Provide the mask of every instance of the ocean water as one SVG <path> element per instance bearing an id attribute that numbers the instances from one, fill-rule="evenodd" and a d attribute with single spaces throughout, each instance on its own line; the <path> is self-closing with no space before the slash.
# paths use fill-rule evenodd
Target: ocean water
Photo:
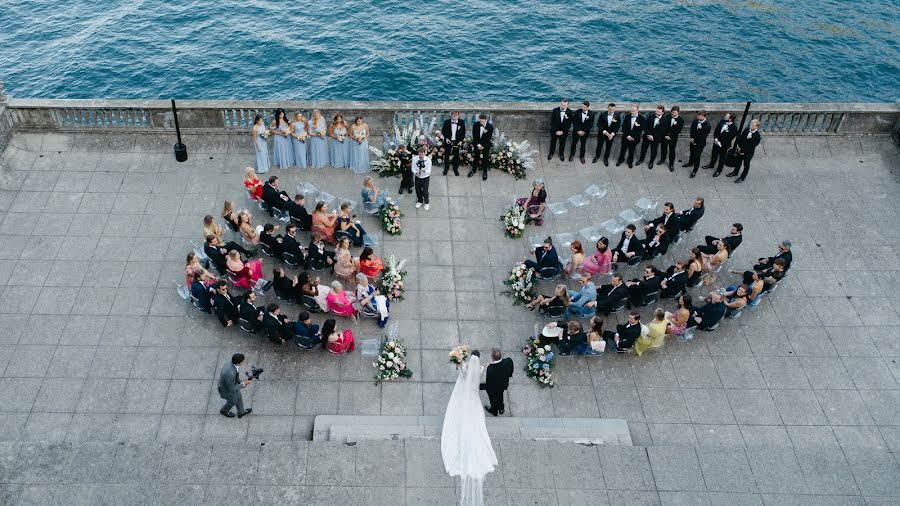
<path id="1" fill-rule="evenodd" d="M 74 0 L 0 1 L 0 78 L 13 96 L 49 98 L 195 98 L 224 99 L 555 100 L 564 95 L 574 99 L 656 101 L 892 101 L 900 97 L 900 5 L 897 0 L 608 1 L 560 2 L 525 0 L 455 0 L 428 2 L 329 0 L 306 2 L 270 0 Z"/>

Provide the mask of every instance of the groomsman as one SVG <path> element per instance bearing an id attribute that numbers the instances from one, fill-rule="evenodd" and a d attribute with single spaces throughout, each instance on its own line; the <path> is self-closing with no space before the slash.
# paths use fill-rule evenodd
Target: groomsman
<path id="1" fill-rule="evenodd" d="M 569 102 L 568 99 L 563 99 L 558 107 L 554 108 L 551 114 L 551 127 L 550 132 L 551 136 L 550 149 L 547 160 L 551 160 L 556 150 L 557 143 L 559 143 L 559 159 L 563 162 L 567 133 L 571 126 L 572 122 L 573 111 L 568 106 Z"/>
<path id="2" fill-rule="evenodd" d="M 473 142 L 475 153 L 475 159 L 472 168 L 467 177 L 471 177 L 475 175 L 479 166 L 482 170 L 482 179 L 486 181 L 490 160 L 490 151 L 492 144 L 492 137 L 494 129 L 493 125 L 487 122 L 487 115 L 483 113 L 479 115 L 479 120 L 473 127 Z M 564 145 L 560 147 L 563 149 Z"/>
<path id="3" fill-rule="evenodd" d="M 580 149 L 579 154 L 581 163 L 585 164 L 585 152 L 586 144 L 594 119 L 594 114 L 589 108 L 590 104 L 589 101 L 584 101 L 580 111 L 576 112 L 573 119 L 573 136 L 570 151 L 569 161 L 571 162 L 574 158 L 576 145 L 580 143 Z"/>
<path id="4" fill-rule="evenodd" d="M 651 117 L 648 115 L 645 125 L 644 139 L 642 144 L 640 157 L 637 163 L 639 165 L 643 162 L 649 146 L 651 154 L 648 167 L 652 170 L 659 146 L 668 130 L 664 117 L 665 107 L 659 104 L 655 111 L 655 115 Z M 665 159 L 665 153 L 661 157 Z"/>
<path id="5" fill-rule="evenodd" d="M 683 128 L 684 120 L 680 116 L 680 107 L 676 105 L 670 109 L 670 113 L 665 116 L 665 122 L 668 130 L 661 140 L 661 158 L 659 164 L 661 165 L 665 163 L 668 155 L 668 164 L 670 172 L 674 172 L 675 153 L 679 135 Z"/>
<path id="6" fill-rule="evenodd" d="M 458 168 L 459 166 L 459 150 L 465 136 L 465 121 L 459 119 L 459 111 L 451 111 L 451 118 L 445 121 L 442 127 L 442 134 L 445 140 L 445 148 L 443 160 L 444 166 L 443 175 L 447 175 L 450 165 L 450 161 L 452 157 L 452 168 L 455 175 L 459 176 Z"/>
<path id="7" fill-rule="evenodd" d="M 727 152 L 733 140 L 737 134 L 737 128 L 734 124 L 734 115 L 731 113 L 726 113 L 725 118 L 719 122 L 714 132 L 714 139 L 711 159 L 708 165 L 704 167 L 705 169 L 717 168 L 712 177 L 718 177 L 722 171 L 725 161 Z"/>
<path id="8" fill-rule="evenodd" d="M 596 163 L 601 155 L 601 150 L 605 145 L 605 153 L 603 157 L 604 165 L 608 166 L 608 161 L 612 144 L 615 136 L 621 124 L 620 118 L 620 114 L 616 112 L 616 105 L 613 103 L 609 103 L 607 113 L 601 114 L 598 120 L 598 138 L 596 150 L 592 163 Z"/>
<path id="9" fill-rule="evenodd" d="M 738 138 L 738 154 L 742 157 L 743 170 L 739 177 L 735 181 L 736 184 L 744 181 L 749 171 L 749 165 L 754 155 L 756 148 L 761 140 L 761 136 L 758 130 L 759 124 L 759 120 L 753 119 L 750 123 L 749 127 L 745 128 Z M 726 175 L 728 177 L 733 177 L 738 174 L 739 164 L 733 171 Z"/>
<path id="10" fill-rule="evenodd" d="M 622 119 L 622 140 L 618 160 L 615 166 L 619 166 L 625 161 L 627 152 L 628 168 L 633 168 L 634 151 L 643 134 L 644 126 L 644 119 L 640 116 L 638 105 L 635 104 L 631 106 L 631 111 L 630 115 Z"/>
<path id="11" fill-rule="evenodd" d="M 689 177 L 694 178 L 699 168 L 701 156 L 705 146 L 707 138 L 711 129 L 710 124 L 706 122 L 707 112 L 702 110 L 697 113 L 697 117 L 692 123 L 690 127 L 690 141 L 689 145 L 690 151 L 690 157 L 687 163 L 683 164 L 682 167 L 694 167 Z"/>

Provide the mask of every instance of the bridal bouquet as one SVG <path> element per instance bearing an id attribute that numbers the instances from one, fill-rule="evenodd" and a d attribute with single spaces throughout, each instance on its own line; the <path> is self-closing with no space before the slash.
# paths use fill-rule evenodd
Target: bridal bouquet
<path id="1" fill-rule="evenodd" d="M 306 142 L 309 138 L 309 134 L 305 131 L 299 134 L 298 137 L 301 142 Z"/>
<path id="2" fill-rule="evenodd" d="M 346 135 L 344 134 L 337 134 L 336 137 L 339 142 L 344 142 Z"/>
<path id="3" fill-rule="evenodd" d="M 533 287 L 533 280 L 535 273 L 534 269 L 528 267 L 523 263 L 518 263 L 511 271 L 508 279 L 503 283 L 511 288 L 500 293 L 510 296 L 514 298 L 513 304 L 525 304 L 532 301 L 536 297 Z"/>
<path id="4" fill-rule="evenodd" d="M 412 371 L 406 367 L 406 351 L 399 339 L 386 337 L 383 341 L 380 353 L 373 365 L 376 369 L 375 379 L 376 384 L 385 381 L 390 381 L 399 378 L 408 378 L 412 377 Z"/>
<path id="5" fill-rule="evenodd" d="M 281 127 L 281 134 L 286 137 L 290 135 L 290 126 L 286 124 Z"/>
<path id="6" fill-rule="evenodd" d="M 402 226 L 401 219 L 403 215 L 398 205 L 389 199 L 380 211 L 380 220 L 382 229 L 391 235 L 400 235 L 402 232 Z"/>
<path id="7" fill-rule="evenodd" d="M 261 130 L 261 136 L 266 140 L 268 140 L 271 134 L 270 130 L 264 128 L 264 129 Z"/>
<path id="8" fill-rule="evenodd" d="M 396 261 L 395 255 L 392 253 L 389 258 L 382 275 L 379 286 L 379 291 L 391 301 L 399 300 L 403 299 L 404 286 L 403 279 L 407 273 L 403 270 L 406 260 Z"/>
<path id="9" fill-rule="evenodd" d="M 554 364 L 553 360 L 555 355 L 551 350 L 551 346 L 541 344 L 539 338 L 535 339 L 529 338 L 526 345 L 522 351 L 526 358 L 525 372 L 526 376 L 538 382 L 541 387 L 553 387 L 552 372 Z"/>
<path id="10" fill-rule="evenodd" d="M 518 239 L 523 233 L 528 219 L 528 215 L 526 209 L 519 205 L 513 205 L 508 207 L 504 215 L 500 218 L 504 223 L 504 232 L 507 238 Z"/>
<path id="11" fill-rule="evenodd" d="M 535 163 L 533 157 L 534 151 L 527 140 L 517 143 L 508 140 L 505 134 L 497 130 L 495 133 L 495 139 L 490 156 L 490 160 L 491 168 L 500 170 L 513 175 L 515 179 L 523 179 L 527 177 L 526 170 L 535 168 Z"/>
<path id="12" fill-rule="evenodd" d="M 449 362 L 457 366 L 457 367 L 467 360 L 469 356 L 469 347 L 466 345 L 461 345 L 454 348 L 449 354 Z"/>
<path id="13" fill-rule="evenodd" d="M 357 132 L 355 136 L 355 139 L 359 142 L 361 143 L 362 141 L 366 140 L 366 135 L 361 132 Z"/>

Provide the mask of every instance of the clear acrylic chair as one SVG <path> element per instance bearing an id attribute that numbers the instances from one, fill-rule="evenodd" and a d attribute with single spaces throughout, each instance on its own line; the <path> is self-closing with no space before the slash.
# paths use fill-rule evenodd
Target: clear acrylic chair
<path id="1" fill-rule="evenodd" d="M 607 231 L 610 237 L 614 237 L 621 233 L 624 229 L 625 225 L 615 219 L 607 220 L 600 224 L 600 227 Z"/>
<path id="2" fill-rule="evenodd" d="M 288 213 L 276 208 L 272 208 L 273 216 L 278 220 L 285 223 L 289 222 L 292 219 Z"/>
<path id="3" fill-rule="evenodd" d="M 572 206 L 578 208 L 583 207 L 589 204 L 589 200 L 582 194 L 578 194 L 570 197 L 567 200 Z"/>
<path id="4" fill-rule="evenodd" d="M 642 218 L 648 220 L 652 219 L 655 212 L 659 205 L 659 201 L 653 201 L 645 197 L 640 197 L 635 203 L 634 208 L 641 217 Z"/>
<path id="5" fill-rule="evenodd" d="M 317 195 L 319 192 L 316 186 L 309 182 L 302 182 L 297 185 L 297 189 L 298 193 L 302 194 L 308 197 Z"/>
<path id="6" fill-rule="evenodd" d="M 602 233 L 598 229 L 594 227 L 587 227 L 579 230 L 579 234 L 584 238 L 587 244 L 591 245 L 595 244 L 597 240 L 602 237 Z"/>
<path id="7" fill-rule="evenodd" d="M 641 220 L 641 216 L 632 209 L 626 209 L 617 215 L 622 219 L 620 220 L 626 224 L 632 224 L 637 222 Z"/>
<path id="8" fill-rule="evenodd" d="M 557 246 L 568 248 L 572 243 L 575 239 L 574 234 L 567 232 L 562 232 L 564 233 L 559 233 L 554 236 L 554 240 Z"/>
<path id="9" fill-rule="evenodd" d="M 550 210 L 553 215 L 558 216 L 567 214 L 568 212 L 565 202 L 556 202 L 554 203 L 548 203 L 546 207 Z"/>
<path id="10" fill-rule="evenodd" d="M 336 197 L 326 192 L 323 191 L 316 194 L 316 201 L 323 202 L 330 207 L 336 199 Z"/>
<path id="11" fill-rule="evenodd" d="M 192 246 L 193 250 L 199 261 L 204 262 L 208 261 L 208 257 L 202 247 L 198 245 L 192 240 L 189 242 Z"/>
<path id="12" fill-rule="evenodd" d="M 533 251 L 537 248 L 542 246 L 544 237 L 538 235 L 534 235 L 528 237 L 527 247 L 529 252 Z"/>
<path id="13" fill-rule="evenodd" d="M 608 191 L 605 186 L 600 186 L 596 184 L 592 184 L 585 189 L 583 193 L 585 197 L 594 199 L 598 200 L 602 198 L 607 195 Z"/>
<path id="14" fill-rule="evenodd" d="M 381 238 L 379 234 L 374 234 L 366 233 L 363 238 L 363 242 L 364 246 L 376 247 L 381 243 Z"/>

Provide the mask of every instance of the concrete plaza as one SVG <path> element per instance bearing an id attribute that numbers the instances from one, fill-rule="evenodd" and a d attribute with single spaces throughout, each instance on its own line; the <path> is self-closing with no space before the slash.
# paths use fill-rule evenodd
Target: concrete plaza
<path id="1" fill-rule="evenodd" d="M 880 136 L 765 136 L 745 184 L 704 171 L 691 180 L 686 169 L 608 167 L 589 163 L 546 162 L 546 139 L 530 139 L 540 150 L 533 175 L 545 178 L 550 201 L 559 201 L 597 182 L 610 188 L 603 200 L 526 230 L 526 236 L 579 230 L 612 217 L 646 195 L 687 208 L 695 196 L 706 197 L 707 212 L 693 232 L 655 265 L 664 268 L 708 235 L 723 236 L 732 222 L 743 222 L 745 240 L 725 267 L 746 269 L 757 257 L 774 255 L 778 239 L 793 241 L 792 275 L 757 307 L 688 343 L 670 342 L 661 351 L 643 356 L 561 357 L 556 366 L 556 389 L 541 389 L 522 375 L 520 347 L 540 318 L 500 294 L 510 266 L 526 254 L 525 240 L 505 239 L 498 217 L 515 196 L 526 195 L 531 183 L 493 172 L 485 183 L 478 178 L 431 176 L 431 211 L 413 210 L 413 199 L 404 195 L 404 235 L 384 238 L 377 253 L 407 259 L 407 295 L 391 309 L 408 349 L 413 378 L 375 386 L 370 357 L 279 348 L 194 310 L 178 297 L 172 280 L 183 283 L 184 257 L 200 239 L 203 215 L 217 215 L 226 198 L 246 206 L 241 171 L 252 161 L 248 136 L 188 136 L 189 162 L 177 165 L 171 153 L 172 138 L 153 135 L 15 133 L 0 160 L 0 504 L 192 504 L 230 500 L 280 504 L 454 504 L 454 488 L 440 466 L 439 443 L 425 440 L 345 444 L 310 441 L 315 414 L 441 415 L 455 378 L 445 353 L 460 341 L 483 350 L 498 346 L 516 362 L 507 411 L 511 416 L 625 418 L 635 447 L 590 447 L 514 440 L 494 442 L 502 467 L 487 479 L 488 504 L 896 504 L 900 495 L 900 333 L 900 296 L 899 158 L 895 142 Z M 238 350 L 267 371 L 244 395 L 254 414 L 240 420 L 221 417 L 214 382 L 220 365 Z M 358 200 L 362 177 L 345 170 L 273 170 L 290 193 L 299 181 L 309 181 L 331 194 Z M 372 320 L 352 327 L 358 339 L 379 335 Z M 379 179 L 376 183 L 395 195 L 398 179 Z M 369 232 L 379 231 L 375 218 L 362 218 Z M 299 308 L 290 304 L 285 313 L 295 318 Z M 554 283 L 544 282 L 539 291 L 549 293 Z M 257 224 L 265 215 L 254 208 Z"/>

